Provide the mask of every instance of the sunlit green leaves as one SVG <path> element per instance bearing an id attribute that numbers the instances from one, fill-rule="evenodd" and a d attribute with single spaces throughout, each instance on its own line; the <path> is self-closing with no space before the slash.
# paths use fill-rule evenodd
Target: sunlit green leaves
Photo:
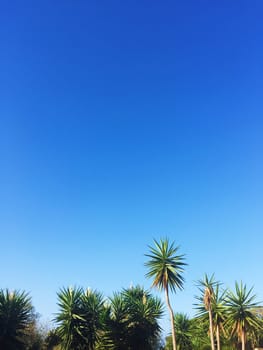
<path id="1" fill-rule="evenodd" d="M 59 311 L 55 320 L 59 323 L 58 333 L 63 342 L 63 347 L 65 350 L 74 349 L 79 350 L 84 349 L 93 350 L 98 339 L 102 326 L 102 317 L 104 305 L 104 301 L 102 296 L 99 292 L 87 290 L 85 291 L 81 288 L 63 288 L 58 294 L 58 301 Z"/>
<path id="2" fill-rule="evenodd" d="M 145 276 L 149 278 L 153 278 L 153 285 L 160 289 L 164 289 L 169 288 L 174 292 L 178 289 L 183 289 L 184 278 L 182 274 L 184 271 L 184 267 L 186 264 L 184 261 L 184 255 L 178 254 L 179 247 L 175 247 L 173 241 L 171 244 L 168 239 L 161 239 L 160 242 L 154 240 L 154 247 L 149 247 L 150 253 L 144 255 L 150 259 L 144 264 L 148 268 L 148 272 Z"/>
<path id="3" fill-rule="evenodd" d="M 233 292 L 229 290 L 226 297 L 227 315 L 227 319 L 226 324 L 229 328 L 232 335 L 236 334 L 241 341 L 242 333 L 246 335 L 253 332 L 259 328 L 262 328 L 262 321 L 258 316 L 256 311 L 259 303 L 255 301 L 256 295 L 252 294 L 254 288 L 247 289 L 247 286 L 241 282 L 239 285 L 236 281 L 235 286 L 235 291 Z"/>

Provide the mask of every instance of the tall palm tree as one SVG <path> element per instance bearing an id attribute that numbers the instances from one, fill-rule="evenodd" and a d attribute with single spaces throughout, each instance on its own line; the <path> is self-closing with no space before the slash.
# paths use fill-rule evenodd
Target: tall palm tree
<path id="1" fill-rule="evenodd" d="M 32 323 L 34 315 L 33 312 L 33 308 L 31 303 L 31 299 L 27 293 L 16 290 L 12 292 L 6 289 L 6 290 L 1 289 L 0 292 L 0 349 L 19 349 L 23 348 L 23 338 L 26 333 L 27 327 Z"/>
<path id="2" fill-rule="evenodd" d="M 184 270 L 184 266 L 186 265 L 184 261 L 184 255 L 178 255 L 178 251 L 179 247 L 174 247 L 174 242 L 170 243 L 168 239 L 161 239 L 160 242 L 154 240 L 154 247 L 149 246 L 150 253 L 145 255 L 150 259 L 144 264 L 149 270 L 145 277 L 153 278 L 152 286 L 156 287 L 165 292 L 166 301 L 170 316 L 171 327 L 173 344 L 173 350 L 176 350 L 176 334 L 174 324 L 174 316 L 169 297 L 169 291 L 176 292 L 177 289 L 182 290 L 183 288 L 184 279 L 182 274 Z"/>
<path id="3" fill-rule="evenodd" d="M 201 301 L 201 304 L 197 305 L 197 309 L 199 310 L 199 316 L 206 315 L 204 314 L 208 313 L 209 319 L 209 332 L 210 336 L 211 348 L 213 350 L 215 350 L 214 332 L 213 317 L 212 309 L 215 301 L 215 295 L 214 290 L 215 286 L 219 283 L 214 280 L 214 276 L 213 274 L 210 278 L 206 273 L 203 280 L 199 280 L 197 286 L 201 293 L 201 297 L 197 296 L 196 298 L 200 301 Z"/>
<path id="4" fill-rule="evenodd" d="M 246 338 L 248 334 L 262 327 L 261 321 L 255 311 L 258 305 L 255 301 L 256 295 L 252 295 L 253 288 L 247 290 L 246 285 L 241 282 L 240 285 L 236 282 L 235 285 L 235 292 L 228 291 L 226 299 L 227 313 L 228 319 L 227 317 L 226 325 L 229 326 L 230 330 L 232 336 L 236 335 L 241 342 L 242 346 L 242 350 L 245 350 L 246 342 Z"/>

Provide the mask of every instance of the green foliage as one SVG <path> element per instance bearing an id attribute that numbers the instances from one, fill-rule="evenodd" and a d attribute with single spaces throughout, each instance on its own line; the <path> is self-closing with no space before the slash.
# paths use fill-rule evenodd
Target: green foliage
<path id="1" fill-rule="evenodd" d="M 176 313 L 174 317 L 174 322 L 176 331 L 177 341 L 177 349 L 180 350 L 191 350 L 193 349 L 192 340 L 193 333 L 192 332 L 193 328 L 191 320 L 188 318 L 186 314 L 180 313 Z"/>
<path id="2" fill-rule="evenodd" d="M 105 323 L 104 333 L 99 345 L 99 349 L 123 350 L 127 349 L 127 330 L 129 322 L 127 315 L 128 315 L 128 310 L 127 305 L 123 297 L 120 293 L 114 293 L 113 297 L 109 299 L 109 303 L 107 306 L 107 310 L 105 314 L 104 325 Z"/>
<path id="3" fill-rule="evenodd" d="M 60 344 L 61 344 L 62 341 L 58 333 L 57 329 L 53 329 L 48 332 L 46 337 L 45 339 L 44 348 L 47 350 L 52 350 Z"/>
<path id="4" fill-rule="evenodd" d="M 208 335 L 209 323 L 208 318 L 204 318 L 196 317 L 191 319 L 191 340 L 193 347 L 193 349 L 198 350 L 207 345 L 211 348 L 211 347 Z"/>
<path id="5" fill-rule="evenodd" d="M 258 316 L 256 312 L 258 304 L 255 300 L 256 296 L 252 294 L 253 288 L 247 290 L 247 287 L 241 281 L 240 286 L 236 281 L 235 286 L 235 293 L 229 290 L 226 297 L 227 315 L 226 325 L 228 328 L 232 337 L 236 335 L 239 340 L 242 341 L 242 336 L 247 337 L 248 335 L 253 336 L 257 330 L 262 329 L 262 320 Z"/>
<path id="6" fill-rule="evenodd" d="M 0 292 L 0 349 L 17 350 L 26 348 L 23 337 L 25 336 L 27 328 L 33 320 L 33 308 L 31 303 L 31 299 L 27 293 L 16 290 L 11 292 L 7 289 L 5 290 L 1 289 Z"/>
<path id="7" fill-rule="evenodd" d="M 163 313 L 163 306 L 159 299 L 152 296 L 149 292 L 138 286 L 129 289 L 125 289 L 120 293 L 115 293 L 109 304 L 109 316 L 106 322 L 106 330 L 103 344 L 101 344 L 101 349 L 128 350 L 152 350 L 159 339 L 161 329 L 158 322 Z"/>
<path id="8" fill-rule="evenodd" d="M 127 306 L 128 314 L 128 318 L 129 322 L 128 329 L 130 340 L 131 349 L 139 349 L 143 350 L 152 349 L 152 343 L 154 339 L 158 338 L 160 333 L 161 329 L 158 322 L 163 313 L 163 307 L 161 301 L 157 298 L 153 297 L 150 293 L 139 287 L 127 289 L 123 290 L 123 297 L 125 302 Z"/>
<path id="9" fill-rule="evenodd" d="M 160 242 L 154 240 L 155 247 L 149 247 L 151 253 L 144 255 L 150 259 L 144 264 L 148 268 L 148 272 L 145 276 L 149 278 L 153 278 L 153 286 L 157 287 L 162 290 L 165 289 L 170 289 L 175 292 L 177 288 L 178 289 L 183 289 L 184 278 L 182 274 L 184 270 L 184 266 L 187 264 L 184 261 L 184 255 L 179 255 L 177 254 L 179 247 L 175 247 L 173 242 L 170 244 L 168 239 L 161 239 Z"/>
<path id="10" fill-rule="evenodd" d="M 99 333 L 102 329 L 102 323 L 103 305 L 104 301 L 102 295 L 96 291 L 89 291 L 91 290 L 84 291 L 80 288 L 63 288 L 58 294 L 58 300 L 59 312 L 57 315 L 56 320 L 59 325 L 58 330 L 58 334 L 62 341 L 63 349 L 67 350 L 71 349 L 78 350 L 86 349 L 93 350 L 98 339 Z"/>
<path id="11" fill-rule="evenodd" d="M 64 288 L 58 293 L 59 305 L 60 310 L 57 316 L 58 327 L 57 334 L 61 340 L 62 348 L 68 350 L 72 349 L 77 350 L 109 349 L 114 350 L 153 350 L 156 342 L 159 338 L 161 330 L 158 321 L 163 313 L 163 309 L 162 304 L 159 299 L 152 296 L 151 294 L 140 287 L 125 289 L 120 293 L 116 293 L 106 303 L 101 294 L 95 291 L 84 291 L 80 288 Z"/>
<path id="12" fill-rule="evenodd" d="M 211 350 L 211 346 L 209 345 L 205 345 L 201 346 L 200 350 Z"/>
<path id="13" fill-rule="evenodd" d="M 99 338 L 100 334 L 103 329 L 104 304 L 104 299 L 101 293 L 87 289 L 81 296 L 81 302 L 82 316 L 85 321 L 82 325 L 83 329 L 82 333 L 86 341 L 86 348 L 91 350 L 95 348 L 95 344 L 96 344 Z"/>

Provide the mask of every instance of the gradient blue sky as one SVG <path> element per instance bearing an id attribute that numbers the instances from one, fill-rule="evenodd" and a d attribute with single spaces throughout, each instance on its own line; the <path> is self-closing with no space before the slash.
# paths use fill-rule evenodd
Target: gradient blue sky
<path id="1" fill-rule="evenodd" d="M 0 58 L 0 150 L 1 168 L 0 177 L 1 287 L 25 289 L 31 293 L 35 307 L 45 318 L 52 318 L 56 308 L 56 293 L 61 286 L 78 285 L 96 288 L 106 295 L 134 283 L 150 287 L 150 282 L 145 279 L 144 254 L 154 238 L 167 236 L 181 246 L 181 252 L 186 254 L 187 264 L 185 290 L 171 299 L 175 309 L 193 314 L 192 307 L 196 290 L 192 282 L 211 272 L 227 286 L 233 287 L 235 279 L 254 286 L 259 299 L 263 300 L 262 263 L 263 227 L 263 136 L 263 43 L 262 0 L 254 1 L 143 1 L 83 1 L 5 1 L 1 3 L 0 20 L 1 53 Z"/>

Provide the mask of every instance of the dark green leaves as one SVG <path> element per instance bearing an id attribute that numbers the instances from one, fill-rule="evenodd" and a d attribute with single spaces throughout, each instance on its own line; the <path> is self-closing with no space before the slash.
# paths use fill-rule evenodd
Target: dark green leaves
<path id="1" fill-rule="evenodd" d="M 0 349 L 19 349 L 23 347 L 23 343 L 22 338 L 25 333 L 27 326 L 32 322 L 33 318 L 33 308 L 31 303 L 31 299 L 27 293 L 18 291 L 16 290 L 12 292 L 8 290 L 0 290 Z"/>
<path id="2" fill-rule="evenodd" d="M 152 296 L 149 292 L 138 286 L 127 289 L 125 289 L 120 293 L 115 293 L 113 297 L 110 300 L 110 316 L 108 320 L 106 336 L 107 336 L 107 342 L 102 349 L 127 350 L 149 350 L 153 349 L 153 345 L 159 338 L 161 330 L 160 326 L 158 322 L 163 313 L 163 306 L 160 300 Z"/>

